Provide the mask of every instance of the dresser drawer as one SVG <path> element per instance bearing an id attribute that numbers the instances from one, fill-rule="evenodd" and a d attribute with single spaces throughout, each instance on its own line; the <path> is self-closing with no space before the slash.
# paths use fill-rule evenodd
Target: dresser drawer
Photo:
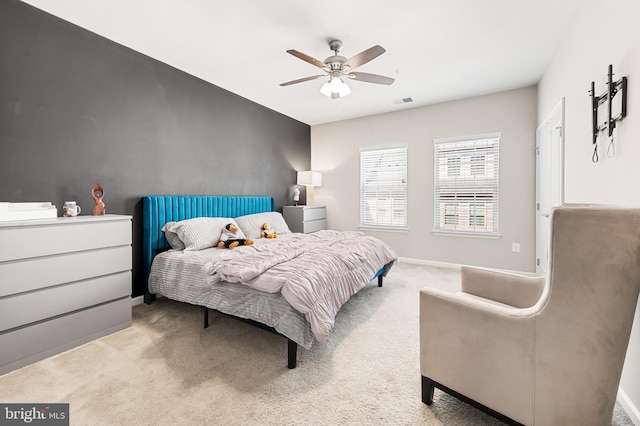
<path id="1" fill-rule="evenodd" d="M 132 261 L 131 256 L 131 245 L 111 248 L 31 259 L 27 261 L 17 261 L 0 263 L 0 297 L 45 288 L 51 286 L 77 281 L 108 274 L 130 270 Z"/>
<path id="2" fill-rule="evenodd" d="M 305 233 L 310 233 L 326 229 L 326 222 L 325 218 L 320 220 L 315 220 L 311 221 L 303 222 L 302 227 L 302 232 Z"/>
<path id="3" fill-rule="evenodd" d="M 0 375 L 4 373 L 31 363 L 130 326 L 131 322 L 131 299 L 127 297 L 116 301 L 39 323 L 7 333 L 0 333 Z"/>
<path id="4" fill-rule="evenodd" d="M 315 220 L 326 219 L 326 207 L 305 207 L 302 211 L 302 221 L 311 221 Z"/>
<path id="5" fill-rule="evenodd" d="M 0 332 L 10 329 L 92 306 L 122 298 L 129 298 L 131 291 L 131 273 L 127 271 L 121 273 L 48 288 L 43 290 L 25 293 L 12 297 L 0 299 Z"/>
<path id="6" fill-rule="evenodd" d="M 316 206 L 283 206 L 283 215 L 286 221 L 291 223 L 308 221 L 315 220 L 326 219 L 326 207 L 322 206 L 314 207 Z"/>
<path id="7" fill-rule="evenodd" d="M 0 262 L 29 258 L 115 246 L 131 244 L 132 223 L 130 219 L 120 220 L 107 220 L 99 222 L 91 221 L 91 219 L 69 218 L 60 218 L 52 223 L 37 224 L 28 226 L 11 226 L 3 225 L 0 229 Z"/>

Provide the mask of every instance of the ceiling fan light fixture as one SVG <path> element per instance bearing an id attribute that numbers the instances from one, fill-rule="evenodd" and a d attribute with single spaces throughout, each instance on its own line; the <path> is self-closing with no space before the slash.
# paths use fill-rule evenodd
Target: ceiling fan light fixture
<path id="1" fill-rule="evenodd" d="M 352 92 L 349 87 L 340 77 L 331 77 L 329 81 L 324 84 L 320 90 L 320 93 L 330 98 L 334 99 L 347 96 Z"/>

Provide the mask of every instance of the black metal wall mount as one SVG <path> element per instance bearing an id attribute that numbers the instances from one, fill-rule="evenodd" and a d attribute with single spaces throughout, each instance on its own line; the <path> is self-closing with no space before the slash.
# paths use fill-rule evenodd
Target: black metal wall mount
<path id="1" fill-rule="evenodd" d="M 594 146 L 594 151 L 592 157 L 593 163 L 598 162 L 597 143 L 598 134 L 603 131 L 608 129 L 608 136 L 612 139 L 614 130 L 618 121 L 622 120 L 627 115 L 627 77 L 623 77 L 615 82 L 613 80 L 613 66 L 609 64 L 608 71 L 608 75 L 607 90 L 598 97 L 595 93 L 595 82 L 591 82 L 591 88 L 590 92 L 592 103 L 592 142 Z M 604 102 L 608 102 L 608 116 L 606 121 L 602 124 L 598 124 L 598 109 Z M 621 112 L 614 117 L 612 112 L 613 108 L 613 99 L 619 92 L 621 95 Z"/>

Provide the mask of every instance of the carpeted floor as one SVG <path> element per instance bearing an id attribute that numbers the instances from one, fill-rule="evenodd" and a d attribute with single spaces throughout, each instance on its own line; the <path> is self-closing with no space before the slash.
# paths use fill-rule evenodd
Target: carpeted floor
<path id="1" fill-rule="evenodd" d="M 458 270 L 397 263 L 381 288 L 372 283 L 347 302 L 338 316 L 335 331 L 326 342 L 307 350 L 299 348 L 298 368 L 289 371 L 286 366 L 286 339 L 216 313 L 210 314 L 210 327 L 203 330 L 201 308 L 162 299 L 153 304 L 133 307 L 133 327 L 15 371 L 0 377 L 0 402 L 70 403 L 70 425 L 165 425 L 188 424 L 263 425 L 498 425 L 502 423 L 437 390 L 431 408 L 421 403 L 420 390 L 418 327 L 418 289 L 428 285 L 453 291 L 457 289 Z M 613 425 L 633 425 L 618 403 Z"/>

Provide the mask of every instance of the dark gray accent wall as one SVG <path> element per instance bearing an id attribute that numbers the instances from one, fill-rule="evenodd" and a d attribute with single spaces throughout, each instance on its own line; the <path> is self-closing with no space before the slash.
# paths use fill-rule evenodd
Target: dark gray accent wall
<path id="1" fill-rule="evenodd" d="M 0 202 L 50 201 L 58 205 L 59 215 L 64 200 L 76 200 L 88 215 L 94 204 L 90 191 L 96 182 L 105 188 L 106 213 L 134 215 L 134 295 L 141 294 L 141 278 L 138 273 L 139 256 L 141 197 L 152 194 L 209 195 L 269 195 L 275 197 L 277 210 L 289 203 L 296 177 L 295 170 L 308 170 L 310 166 L 310 126 L 278 113 L 16 0 L 1 0 L 0 5 Z"/>

